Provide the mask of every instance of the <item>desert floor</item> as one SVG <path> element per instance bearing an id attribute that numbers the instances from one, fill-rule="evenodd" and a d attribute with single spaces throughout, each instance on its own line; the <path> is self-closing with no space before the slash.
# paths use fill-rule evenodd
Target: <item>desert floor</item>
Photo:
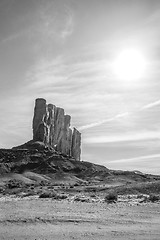
<path id="1" fill-rule="evenodd" d="M 11 239 L 20 240 L 20 239 L 45 240 L 56 239 L 61 240 L 78 239 L 76 240 L 103 239 L 108 240 L 112 239 L 141 240 L 141 239 L 148 240 L 156 240 L 160 239 L 160 203 L 152 203 L 134 204 L 126 202 L 121 202 L 110 204 L 103 202 L 95 202 L 91 203 L 83 202 L 74 202 L 66 200 L 40 199 L 35 197 L 25 198 L 21 198 L 2 197 L 0 200 L 0 240 L 7 240 Z"/>

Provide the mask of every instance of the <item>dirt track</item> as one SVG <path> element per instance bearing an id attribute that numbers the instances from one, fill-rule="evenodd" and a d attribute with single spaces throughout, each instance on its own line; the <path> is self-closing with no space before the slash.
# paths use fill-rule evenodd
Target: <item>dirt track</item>
<path id="1" fill-rule="evenodd" d="M 115 239 L 138 240 L 144 239 L 145 240 L 156 240 L 160 239 L 160 203 L 149 203 L 137 205 L 130 205 L 126 203 L 109 204 L 105 203 L 94 203 L 68 202 L 67 200 L 57 201 L 50 199 L 23 199 L 19 200 L 10 198 L 8 199 L 1 199 L 0 204 L 0 239 L 3 240 L 3 239 L 7 240 L 14 239 L 18 240 L 22 239 L 37 240 L 49 240 L 53 239 L 64 240 L 75 239 L 79 240 L 100 239 L 111 240 Z"/>

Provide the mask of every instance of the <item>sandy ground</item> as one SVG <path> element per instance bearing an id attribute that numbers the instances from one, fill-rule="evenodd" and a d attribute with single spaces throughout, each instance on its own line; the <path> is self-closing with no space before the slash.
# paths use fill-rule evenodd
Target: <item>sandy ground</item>
<path id="1" fill-rule="evenodd" d="M 142 240 L 140 239 L 149 240 L 156 240 L 160 239 L 160 203 L 146 203 L 137 205 L 121 202 L 114 204 L 108 204 L 103 202 L 93 203 L 71 202 L 64 200 L 59 201 L 50 199 L 26 198 L 21 199 L 7 198 L 0 198 L 0 240 L 8 240 L 13 239 L 18 240 L 22 239 L 43 240 L 49 240 L 53 239 L 64 240 L 74 239 L 81 240 L 101 239 L 110 240 L 116 239 L 125 240 Z"/>

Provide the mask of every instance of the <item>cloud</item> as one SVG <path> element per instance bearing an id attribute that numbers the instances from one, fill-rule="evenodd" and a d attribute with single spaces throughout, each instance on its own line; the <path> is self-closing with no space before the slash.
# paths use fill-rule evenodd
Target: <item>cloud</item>
<path id="1" fill-rule="evenodd" d="M 28 32 L 29 34 L 29 30 L 26 30 L 22 31 L 12 34 L 9 36 L 5 38 L 0 41 L 0 44 L 5 44 L 11 41 L 13 41 L 20 37 L 21 37 L 27 34 Z"/>
<path id="2" fill-rule="evenodd" d="M 98 126 L 99 126 L 105 123 L 114 121 L 115 120 L 119 118 L 122 118 L 128 115 L 128 112 L 125 112 L 121 114 L 118 114 L 115 116 L 111 118 L 110 118 L 100 121 L 86 125 L 79 127 L 79 130 L 82 130 L 80 131 L 84 130 Z"/>
<path id="3" fill-rule="evenodd" d="M 51 1 L 45 1 L 43 2 L 42 2 L 39 8 L 38 17 L 39 15 L 39 23 L 37 23 L 37 27 L 38 27 L 36 32 L 40 33 L 44 39 L 60 41 L 61 42 L 65 41 L 73 32 L 74 28 L 74 14 L 72 9 L 69 5 L 69 3 L 65 5 L 64 1 L 59 2 Z"/>
<path id="4" fill-rule="evenodd" d="M 26 87 L 28 86 L 28 88 L 33 90 L 37 89 L 41 89 L 46 87 L 51 88 L 49 87 L 53 86 L 58 83 L 60 84 L 65 81 L 64 77 L 65 67 L 62 56 L 57 56 L 56 58 L 50 59 L 42 58 L 38 61 L 35 64 L 27 73 L 25 81 Z"/>
<path id="5" fill-rule="evenodd" d="M 27 88 L 35 90 L 37 89 L 45 90 L 49 92 L 53 91 L 53 88 L 58 90 L 62 93 L 67 92 L 73 95 L 82 95 L 89 98 L 94 96 L 95 100 L 104 101 L 105 96 L 115 97 L 115 94 L 108 93 L 102 94 L 98 94 L 98 89 L 104 89 L 104 84 L 107 84 L 107 80 L 106 71 L 107 73 L 106 61 L 102 59 L 100 60 L 87 60 L 89 59 L 81 60 L 75 60 L 73 55 L 73 57 L 69 55 L 60 55 L 49 57 L 41 57 L 32 68 L 28 71 L 25 83 Z M 103 100 L 100 96 L 104 96 Z M 81 57 L 83 59 L 83 52 Z M 83 102 L 87 100 L 82 99 Z"/>
<path id="6" fill-rule="evenodd" d="M 132 171 L 139 170 L 139 171 L 151 174 L 158 174 L 159 176 L 160 160 L 160 154 L 158 153 L 156 154 L 142 155 L 138 157 L 130 158 L 126 158 L 110 161 L 106 162 L 102 162 L 102 164 L 105 164 L 108 168 L 115 169 L 131 170 Z"/>
<path id="7" fill-rule="evenodd" d="M 154 154 L 150 155 L 142 156 L 132 158 L 122 159 L 114 160 L 106 162 L 109 163 L 113 163 L 111 164 L 121 163 L 125 163 L 139 161 L 137 162 L 141 161 L 145 161 L 147 159 L 160 158 L 160 154 Z"/>
<path id="8" fill-rule="evenodd" d="M 84 143 L 91 144 L 110 143 L 123 142 L 135 141 L 144 140 L 160 139 L 160 132 L 154 131 L 149 131 L 145 130 L 147 131 L 136 132 L 132 132 L 126 133 L 122 135 L 122 134 L 117 135 L 99 136 L 86 138 L 84 139 Z"/>
<path id="9" fill-rule="evenodd" d="M 65 39 L 71 35 L 73 31 L 74 27 L 74 22 L 73 17 L 74 19 L 73 12 L 71 11 L 72 10 L 66 7 L 66 11 L 67 15 L 66 20 L 66 24 L 64 28 L 61 33 L 62 38 Z"/>
<path id="10" fill-rule="evenodd" d="M 114 121 L 118 119 L 118 118 L 122 118 L 128 116 L 128 115 L 132 115 L 139 112 L 143 111 L 143 110 L 152 108 L 156 106 L 160 105 L 160 100 L 156 100 L 158 101 L 155 101 L 145 105 L 137 110 L 132 112 L 125 112 L 121 114 L 118 114 L 111 118 L 106 119 L 99 121 L 89 124 L 82 126 L 78 129 L 83 130 L 85 130 L 91 128 L 95 128 L 93 127 L 99 126 L 105 123 Z"/>
<path id="11" fill-rule="evenodd" d="M 149 109 L 156 106 L 160 105 L 160 100 L 156 100 L 158 101 L 155 101 L 143 106 L 141 109 L 142 110 Z"/>
<path id="12" fill-rule="evenodd" d="M 45 0 L 47 1 L 41 1 L 38 3 L 29 3 L 25 13 L 23 15 L 19 14 L 17 17 L 17 11 L 11 8 L 9 11 L 15 11 L 13 21 L 16 21 L 16 25 L 11 29 L 9 24 L 5 26 L 7 30 L 10 29 L 10 31 L 6 31 L 7 33 L 3 39 L 1 39 L 0 44 L 5 44 L 11 41 L 15 41 L 20 37 L 25 37 L 25 42 L 27 38 L 27 40 L 32 43 L 29 47 L 40 48 L 44 47 L 50 50 L 53 45 L 53 41 L 57 44 L 63 44 L 67 39 L 73 32 L 75 23 L 74 18 L 75 18 L 74 13 L 72 9 L 68 3 L 63 1 L 59 2 Z M 25 8 L 23 1 L 18 7 L 22 10 Z M 18 5 L 18 1 L 14 3 Z"/>

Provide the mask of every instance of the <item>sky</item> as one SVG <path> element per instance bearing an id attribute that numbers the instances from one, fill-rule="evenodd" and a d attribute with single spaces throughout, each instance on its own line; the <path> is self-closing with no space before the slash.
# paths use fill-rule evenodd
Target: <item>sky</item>
<path id="1" fill-rule="evenodd" d="M 26 142 L 32 138 L 32 123 L 34 103 L 35 99 L 39 97 L 45 98 L 48 102 L 65 109 L 66 113 L 72 116 L 72 125 L 79 129 L 82 134 L 82 160 L 102 164 L 111 169 L 138 170 L 147 173 L 160 174 L 160 70 L 160 0 L 154 0 L 44 0 L 0 0 L 0 124 L 0 148 L 9 148 Z M 136 49 L 144 56 L 146 63 L 146 68 L 143 75 L 135 81 L 130 77 L 125 80 L 117 76 L 113 70 L 113 63 L 121 51 L 129 48 Z"/>

